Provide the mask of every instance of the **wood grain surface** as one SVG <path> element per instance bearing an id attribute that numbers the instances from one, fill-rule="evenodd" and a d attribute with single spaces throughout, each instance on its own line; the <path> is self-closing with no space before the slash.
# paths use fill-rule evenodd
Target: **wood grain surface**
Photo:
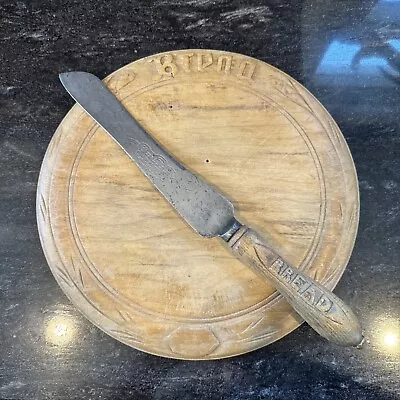
<path id="1" fill-rule="evenodd" d="M 52 272 L 65 293 L 89 320 L 113 337 L 135 348 L 162 356 L 189 359 L 214 359 L 241 354 L 271 343 L 298 327 L 302 321 L 284 299 L 272 287 L 234 257 L 218 238 L 204 239 L 191 230 L 153 187 L 121 149 L 79 106 L 75 105 L 60 124 L 47 150 L 40 174 L 37 197 L 37 218 L 42 245 Z M 107 77 L 104 81 L 140 123 L 185 165 L 219 188 L 233 201 L 240 221 L 257 229 L 285 259 L 332 290 L 343 273 L 353 247 L 357 228 L 359 207 L 357 179 L 351 156 L 340 130 L 326 111 L 306 89 L 282 72 L 260 61 L 237 54 L 208 50 L 185 50 L 159 54 L 133 62 Z"/>

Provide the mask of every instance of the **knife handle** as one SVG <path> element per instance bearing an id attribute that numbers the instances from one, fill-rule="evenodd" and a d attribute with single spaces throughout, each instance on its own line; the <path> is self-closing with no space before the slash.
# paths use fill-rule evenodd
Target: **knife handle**
<path id="1" fill-rule="evenodd" d="M 348 306 L 333 293 L 319 284 L 299 270 L 285 261 L 269 247 L 265 240 L 255 231 L 243 225 L 227 241 L 234 255 L 240 260 L 251 267 L 257 273 L 270 281 L 274 286 L 285 298 L 299 315 L 319 334 L 332 342 L 345 346 L 355 346 L 360 345 L 363 339 L 362 330 L 357 318 Z"/>

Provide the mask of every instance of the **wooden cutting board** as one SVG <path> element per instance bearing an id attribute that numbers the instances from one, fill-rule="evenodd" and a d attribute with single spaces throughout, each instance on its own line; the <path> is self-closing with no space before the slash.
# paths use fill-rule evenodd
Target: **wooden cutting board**
<path id="1" fill-rule="evenodd" d="M 135 348 L 162 356 L 186 359 L 213 359 L 238 355 L 271 343 L 287 334 L 300 325 L 302 320 L 273 288 L 233 257 L 219 238 L 204 239 L 191 230 L 147 180 L 124 152 L 79 106 L 75 105 L 60 124 L 45 155 L 39 180 L 37 198 L 37 218 L 42 245 L 52 272 L 64 292 L 87 318 L 111 336 Z M 159 54 L 133 62 L 108 76 L 104 81 L 138 121 L 185 165 L 219 188 L 234 202 L 239 220 L 259 230 L 288 261 L 299 267 L 327 287 L 333 289 L 344 271 L 353 247 L 358 221 L 359 205 L 357 180 L 352 158 L 340 130 L 326 111 L 306 89 L 282 72 L 263 62 L 237 54 L 210 50 L 183 50 Z"/>

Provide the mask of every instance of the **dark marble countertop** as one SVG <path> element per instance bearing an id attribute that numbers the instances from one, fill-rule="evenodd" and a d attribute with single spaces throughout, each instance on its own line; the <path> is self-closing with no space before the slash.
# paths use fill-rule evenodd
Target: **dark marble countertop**
<path id="1" fill-rule="evenodd" d="M 0 296 L 1 300 L 0 399 L 286 399 L 352 399 L 379 400 L 400 399 L 400 285 L 396 273 L 400 259 L 400 52 L 400 0 L 285 1 L 191 0 L 126 1 L 36 0 L 4 1 L 0 2 L 0 229 Z M 211 48 L 241 53 L 261 59 L 288 73 L 312 91 L 338 122 L 353 154 L 360 183 L 361 212 L 358 238 L 348 268 L 335 291 L 359 314 L 368 340 L 362 349 L 340 348 L 325 341 L 305 325 L 272 345 L 242 356 L 217 361 L 194 362 L 165 359 L 134 350 L 109 337 L 91 324 L 72 306 L 56 283 L 45 260 L 38 237 L 35 213 L 35 190 L 42 159 L 54 131 L 73 102 L 59 83 L 58 73 L 69 70 L 86 70 L 103 77 L 131 61 L 158 52 L 186 48 Z M 53 339 L 48 321 L 63 318 L 74 324 L 74 338 Z"/>

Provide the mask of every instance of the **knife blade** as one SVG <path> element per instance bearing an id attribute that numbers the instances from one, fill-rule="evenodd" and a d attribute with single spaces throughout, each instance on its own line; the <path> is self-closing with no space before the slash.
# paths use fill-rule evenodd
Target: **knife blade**
<path id="1" fill-rule="evenodd" d="M 281 258 L 258 233 L 236 220 L 232 202 L 215 188 L 189 170 L 177 160 L 141 126 L 100 79 L 90 73 L 82 72 L 68 72 L 60 74 L 60 80 L 67 91 L 74 99 L 121 147 L 179 214 L 196 232 L 205 237 L 221 237 L 228 245 L 234 255 L 261 276 L 268 279 L 300 315 L 306 321 L 320 334 L 329 340 L 342 345 L 359 345 L 363 339 L 361 328 L 356 316 L 342 300 L 298 269 Z"/>
<path id="2" fill-rule="evenodd" d="M 172 156 L 144 130 L 100 80 L 93 75 L 82 72 L 73 72 L 60 74 L 60 79 L 66 89 L 70 94 L 112 137 L 136 163 L 141 170 L 188 224 L 201 235 L 207 237 L 222 235 L 234 220 L 233 205 L 225 196 L 213 189 L 196 175 L 189 171 Z"/>

